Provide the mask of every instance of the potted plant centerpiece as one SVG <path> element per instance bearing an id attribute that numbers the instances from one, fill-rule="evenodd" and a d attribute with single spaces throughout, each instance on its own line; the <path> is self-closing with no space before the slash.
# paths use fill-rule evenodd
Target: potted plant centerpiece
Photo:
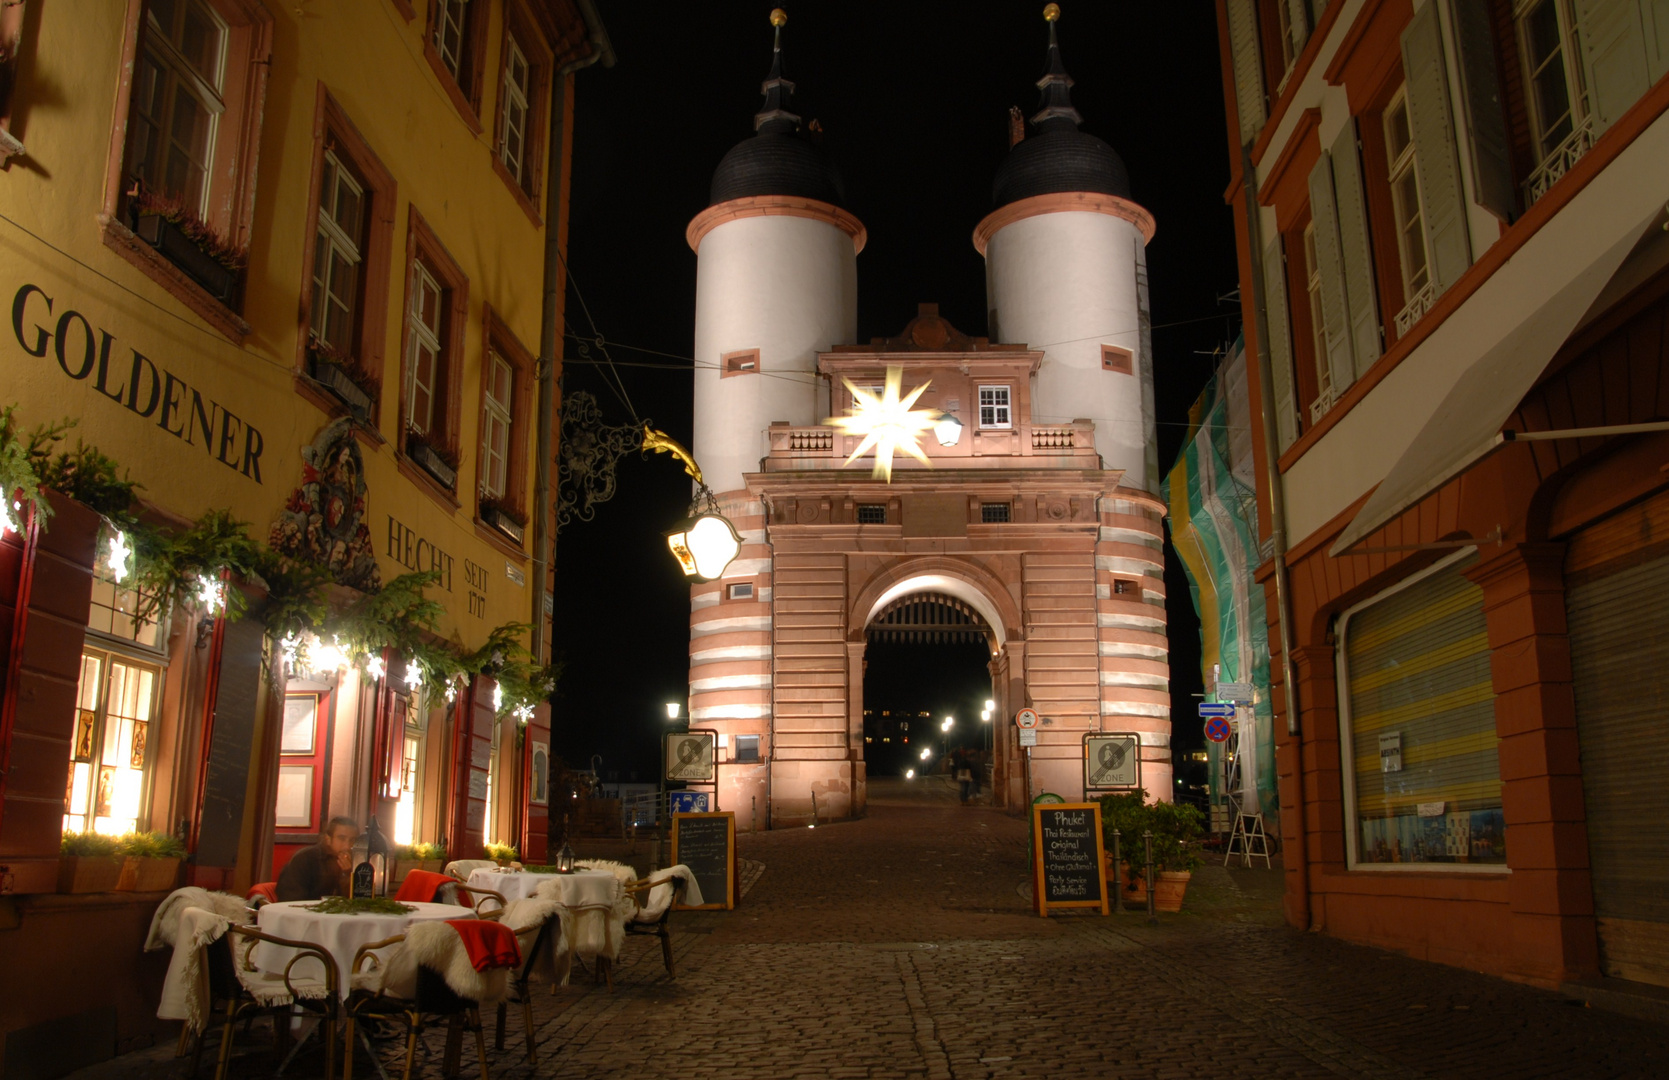
<path id="1" fill-rule="evenodd" d="M 502 868 L 511 868 L 518 858 L 518 853 L 515 848 L 509 845 L 496 843 L 486 843 L 485 850 L 487 857 L 495 862 Z"/>
<path id="2" fill-rule="evenodd" d="M 134 832 L 119 838 L 117 852 L 124 857 L 119 880 L 115 887 L 117 891 L 155 892 L 172 890 L 178 882 L 180 864 L 186 853 L 185 844 L 170 834 L 158 832 Z"/>
<path id="3" fill-rule="evenodd" d="M 122 872 L 125 857 L 119 853 L 119 840 L 115 837 L 93 832 L 76 833 L 66 832 L 62 835 L 58 889 L 59 893 L 89 893 L 114 891 Z"/>

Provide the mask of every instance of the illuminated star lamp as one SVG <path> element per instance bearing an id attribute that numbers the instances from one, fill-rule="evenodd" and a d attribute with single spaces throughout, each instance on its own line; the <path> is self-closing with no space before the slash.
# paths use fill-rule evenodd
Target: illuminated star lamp
<path id="1" fill-rule="evenodd" d="M 894 453 L 901 450 L 931 468 L 931 463 L 920 445 L 921 436 L 944 425 L 945 431 L 935 435 L 943 445 L 953 445 L 960 436 L 960 424 L 937 410 L 911 408 L 931 383 L 924 383 L 901 397 L 902 368 L 892 365 L 888 369 L 883 393 L 878 396 L 843 379 L 853 396 L 854 404 L 848 416 L 831 418 L 826 422 L 850 435 L 861 436 L 861 442 L 844 464 L 849 464 L 873 448 L 875 452 L 874 478 L 890 482 Z M 953 434 L 949 429 L 948 419 L 957 425 Z"/>
<path id="2" fill-rule="evenodd" d="M 645 423 L 641 449 L 645 452 L 666 452 L 678 459 L 699 488 L 690 506 L 687 518 L 665 534 L 670 551 L 678 562 L 686 577 L 698 582 L 708 582 L 718 578 L 739 553 L 742 541 L 734 526 L 722 514 L 716 497 L 704 483 L 701 471 L 688 451 L 673 439 Z"/>

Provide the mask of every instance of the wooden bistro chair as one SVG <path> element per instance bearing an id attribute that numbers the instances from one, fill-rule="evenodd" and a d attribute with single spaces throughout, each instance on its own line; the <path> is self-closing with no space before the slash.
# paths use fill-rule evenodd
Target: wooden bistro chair
<path id="1" fill-rule="evenodd" d="M 562 909 L 560 904 L 550 900 L 528 899 L 517 901 L 502 911 L 494 914 L 517 935 L 523 961 L 511 977 L 511 999 L 522 1005 L 527 1052 L 530 1065 L 538 1065 L 531 985 L 536 978 L 549 981 L 553 995 L 562 979 L 567 943 L 561 921 Z M 503 1001 L 497 1007 L 495 1050 L 503 1051 L 509 1001 Z"/>
<path id="2" fill-rule="evenodd" d="M 479 985 L 474 994 L 463 994 L 450 983 L 445 971 L 456 970 L 461 956 L 463 967 L 469 967 L 464 944 L 456 930 L 445 922 L 416 923 L 404 934 L 364 946 L 357 951 L 352 974 L 352 990 L 346 1010 L 346 1056 L 343 1080 L 353 1080 L 353 1045 L 356 1023 L 363 1018 L 378 1017 L 404 1022 L 408 1028 L 403 1080 L 411 1080 L 418 1041 L 428 1020 L 443 1018 L 449 1022 L 441 1075 L 453 1077 L 459 1071 L 462 1029 L 473 1033 L 483 1080 L 490 1080 L 480 1008 L 504 999 L 511 969 L 491 968 L 480 974 Z M 377 955 L 377 951 L 397 946 L 386 957 Z"/>
<path id="3" fill-rule="evenodd" d="M 472 908 L 479 919 L 497 919 L 507 907 L 507 901 L 504 895 L 495 891 L 471 886 L 459 881 L 456 886 L 457 902 L 460 906 Z M 496 908 L 487 908 L 488 901 L 496 901 Z"/>
<path id="4" fill-rule="evenodd" d="M 249 926 L 231 924 L 223 935 L 204 946 L 201 961 L 208 982 L 210 1014 L 224 1018 L 215 1080 L 223 1080 L 229 1067 L 237 1022 L 262 1011 L 271 1011 L 276 1040 L 281 1044 L 289 1040 L 289 1019 L 297 1007 L 317 1014 L 323 1026 L 326 1080 L 334 1078 L 336 1025 L 339 1000 L 339 972 L 333 956 L 315 944 L 271 936 Z M 297 950 L 281 974 L 264 973 L 248 967 L 248 952 L 260 941 Z M 302 977 L 292 974 L 296 964 L 305 959 L 317 960 L 323 967 L 323 978 Z M 193 1057 L 191 1075 L 198 1075 L 206 1028 L 198 1037 Z"/>
<path id="5" fill-rule="evenodd" d="M 670 980 L 676 978 L 669 926 L 670 915 L 674 907 L 683 899 L 687 886 L 687 879 L 684 874 L 670 871 L 649 877 L 626 886 L 625 891 L 637 903 L 637 911 L 625 924 L 626 934 L 657 936 L 660 940 L 664 964 Z M 654 890 L 664 886 L 671 886 L 658 894 Z"/>

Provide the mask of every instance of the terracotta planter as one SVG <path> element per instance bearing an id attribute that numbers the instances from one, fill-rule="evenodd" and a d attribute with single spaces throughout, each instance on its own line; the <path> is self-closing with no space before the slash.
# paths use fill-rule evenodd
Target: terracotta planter
<path id="1" fill-rule="evenodd" d="M 115 891 L 123 868 L 124 858 L 120 856 L 61 856 L 59 864 L 58 893 L 94 893 Z"/>
<path id="2" fill-rule="evenodd" d="M 155 892 L 171 891 L 177 886 L 181 857 L 142 857 L 128 856 L 123 862 L 119 878 L 115 887 L 116 891 Z"/>
<path id="3" fill-rule="evenodd" d="M 1162 871 L 1157 876 L 1154 889 L 1154 906 L 1156 911 L 1176 912 L 1181 910 L 1185 893 L 1191 877 L 1191 871 Z"/>

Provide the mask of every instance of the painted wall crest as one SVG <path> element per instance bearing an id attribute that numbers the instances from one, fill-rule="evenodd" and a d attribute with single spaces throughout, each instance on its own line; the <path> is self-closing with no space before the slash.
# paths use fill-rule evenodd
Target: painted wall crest
<path id="1" fill-rule="evenodd" d="M 365 518 L 367 495 L 362 455 L 352 432 L 352 421 L 344 416 L 324 427 L 309 446 L 302 447 L 302 484 L 294 490 L 271 528 L 268 544 L 273 550 L 289 558 L 327 566 L 336 582 L 368 593 L 381 590 L 380 575 Z"/>

